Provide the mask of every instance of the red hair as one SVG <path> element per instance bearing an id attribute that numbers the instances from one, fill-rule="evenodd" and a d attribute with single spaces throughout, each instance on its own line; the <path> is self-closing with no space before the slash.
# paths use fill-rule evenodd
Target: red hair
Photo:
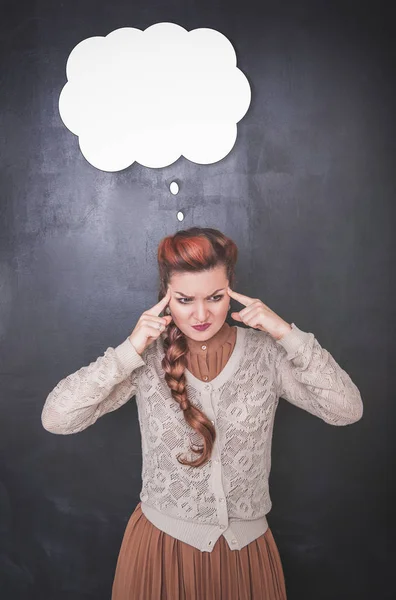
<path id="1" fill-rule="evenodd" d="M 174 273 L 189 272 L 198 272 L 213 269 L 223 264 L 230 287 L 234 288 L 234 269 L 237 261 L 238 251 L 236 244 L 218 230 L 210 228 L 193 227 L 186 230 L 182 230 L 171 236 L 167 236 L 160 241 L 157 254 L 160 279 L 160 285 L 158 300 L 162 299 L 166 294 L 171 277 Z M 196 448 L 190 447 L 191 451 L 199 455 L 195 461 L 177 458 L 181 464 L 196 467 L 204 465 L 210 458 L 214 442 L 216 438 L 216 431 L 210 419 L 200 410 L 191 403 L 187 397 L 185 371 L 187 365 L 186 354 L 188 350 L 187 340 L 184 334 L 172 321 L 162 337 L 165 351 L 162 366 L 165 373 L 165 380 L 171 391 L 172 396 L 184 412 L 184 418 L 191 428 L 201 435 L 203 439 L 203 445 Z"/>

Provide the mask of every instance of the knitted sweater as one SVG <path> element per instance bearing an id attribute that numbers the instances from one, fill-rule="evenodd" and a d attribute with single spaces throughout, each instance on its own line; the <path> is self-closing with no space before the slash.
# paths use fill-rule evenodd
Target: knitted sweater
<path id="1" fill-rule="evenodd" d="M 215 426 L 217 435 L 210 460 L 200 468 L 181 465 L 175 457 L 180 454 L 190 460 L 197 457 L 189 450 L 190 444 L 202 444 L 202 438 L 185 421 L 183 413 L 165 382 L 161 361 L 164 354 L 162 334 L 139 356 L 128 338 L 115 348 L 110 347 L 95 361 L 62 379 L 47 397 L 42 413 L 42 425 L 49 431 L 60 435 L 81 432 L 103 415 L 115 410 L 136 395 L 142 447 L 142 487 L 140 495 L 142 513 L 158 528 L 172 536 L 201 550 L 211 552 L 218 538 L 223 534 L 231 550 L 239 550 L 264 533 L 269 525 L 266 516 L 272 506 L 268 483 L 271 466 L 271 446 L 275 414 L 280 397 L 333 425 L 346 425 L 359 421 L 364 411 L 359 390 L 348 375 L 319 343 L 312 333 L 302 331 L 296 325 L 278 341 L 267 333 L 252 328 L 230 327 L 226 323 L 213 339 L 219 373 L 209 380 L 210 368 L 203 377 L 205 381 L 195 376 L 206 368 L 200 350 L 210 345 L 212 338 L 203 344 L 189 338 L 188 366 L 185 373 L 188 398 L 210 418 Z M 231 339 L 232 352 L 222 362 L 218 360 L 219 351 L 224 350 Z M 197 366 L 195 375 L 190 371 L 193 363 Z"/>

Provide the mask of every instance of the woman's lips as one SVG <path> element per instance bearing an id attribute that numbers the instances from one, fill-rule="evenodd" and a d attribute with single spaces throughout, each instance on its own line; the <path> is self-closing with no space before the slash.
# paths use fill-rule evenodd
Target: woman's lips
<path id="1" fill-rule="evenodd" d="M 210 325 L 210 324 L 211 323 L 200 326 L 191 326 L 195 329 L 199 331 L 203 331 L 207 329 Z"/>

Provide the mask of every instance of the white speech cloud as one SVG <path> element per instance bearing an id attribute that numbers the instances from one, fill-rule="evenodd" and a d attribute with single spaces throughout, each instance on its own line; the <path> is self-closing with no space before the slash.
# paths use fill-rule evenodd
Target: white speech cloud
<path id="1" fill-rule="evenodd" d="M 89 163 L 100 170 L 112 172 L 127 168 L 135 161 L 146 167 L 159 168 L 172 164 L 182 155 L 189 160 L 201 164 L 215 163 L 225 157 L 234 146 L 237 135 L 237 124 L 247 112 L 252 97 L 249 82 L 237 65 L 236 53 L 231 43 L 224 35 L 213 29 L 201 28 L 189 31 L 175 23 L 156 23 L 144 30 L 128 27 L 117 29 L 104 37 L 97 36 L 86 39 L 75 46 L 68 58 L 66 68 L 67 82 L 60 93 L 59 110 L 62 121 L 71 132 L 78 136 L 81 152 Z"/>

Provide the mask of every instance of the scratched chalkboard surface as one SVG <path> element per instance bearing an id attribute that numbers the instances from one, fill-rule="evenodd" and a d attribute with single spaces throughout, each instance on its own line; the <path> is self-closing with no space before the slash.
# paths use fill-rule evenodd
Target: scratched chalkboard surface
<path id="1" fill-rule="evenodd" d="M 158 301 L 156 249 L 161 237 L 195 225 L 219 228 L 235 240 L 239 249 L 236 291 L 261 299 L 285 319 L 312 333 L 352 377 L 361 392 L 364 405 L 363 420 L 349 427 L 332 427 L 286 402 L 280 402 L 275 421 L 270 484 L 273 508 L 267 517 L 282 558 L 289 600 L 381 600 L 393 598 L 394 534 L 386 508 L 391 488 L 387 475 L 394 408 L 387 407 L 396 348 L 391 329 L 392 232 L 394 228 L 395 174 L 393 23 L 389 13 L 391 3 L 379 2 L 186 1 L 17 1 L 0 3 L 0 600 L 108 600 L 122 537 L 128 520 L 138 502 L 141 483 L 141 438 L 134 399 L 81 433 L 66 436 L 49 434 L 41 425 L 40 414 L 47 395 L 60 380 L 126 339 L 142 312 Z M 183 157 L 164 169 L 148 169 L 136 163 L 117 173 L 103 172 L 89 164 L 80 151 L 77 137 L 62 124 L 58 108 L 59 93 L 66 82 L 66 58 L 81 40 L 127 26 L 143 29 L 166 20 L 187 28 L 210 27 L 223 33 L 232 43 L 252 89 L 252 102 L 238 129 L 236 145 L 224 159 L 211 165 L 194 164 Z M 168 189 L 174 179 L 180 192 L 176 197 Z"/>

